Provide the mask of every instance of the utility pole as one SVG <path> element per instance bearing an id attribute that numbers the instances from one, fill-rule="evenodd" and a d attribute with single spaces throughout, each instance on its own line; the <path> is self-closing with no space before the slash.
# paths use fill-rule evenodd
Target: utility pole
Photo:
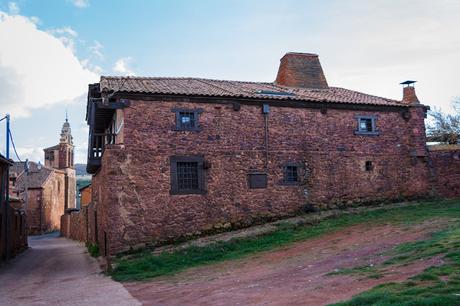
<path id="1" fill-rule="evenodd" d="M 8 159 L 9 161 L 10 156 L 9 152 L 10 132 L 10 115 L 8 114 L 6 114 L 6 159 Z"/>
<path id="2" fill-rule="evenodd" d="M 5 230 L 6 228 L 5 235 L 5 245 L 6 257 L 7 261 L 9 259 L 11 250 L 9 244 L 9 234 L 10 230 L 9 219 L 10 212 L 9 197 L 9 166 L 7 166 L 6 169 L 6 176 L 5 205 Z M 9 146 L 10 148 L 9 142 L 10 144 L 10 115 L 6 113 L 6 159 L 8 160 L 10 159 Z"/>

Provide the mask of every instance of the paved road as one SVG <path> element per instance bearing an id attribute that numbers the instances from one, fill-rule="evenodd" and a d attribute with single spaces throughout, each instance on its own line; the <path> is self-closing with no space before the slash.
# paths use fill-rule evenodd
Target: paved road
<path id="1" fill-rule="evenodd" d="M 0 305 L 137 305 L 141 305 L 122 285 L 102 275 L 96 260 L 88 255 L 83 245 L 74 241 L 60 237 L 56 234 L 37 236 L 29 238 L 29 249 L 7 264 L 0 268 Z"/>

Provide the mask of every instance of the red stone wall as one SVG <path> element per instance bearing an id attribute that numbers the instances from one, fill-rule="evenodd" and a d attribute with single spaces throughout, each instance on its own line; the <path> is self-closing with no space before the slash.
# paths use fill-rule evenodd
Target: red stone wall
<path id="1" fill-rule="evenodd" d="M 430 152 L 434 176 L 434 187 L 437 194 L 442 197 L 451 198 L 460 196 L 460 146 L 456 150 L 434 150 Z"/>
<path id="2" fill-rule="evenodd" d="M 29 189 L 28 192 L 27 215 L 27 223 L 29 234 L 39 234 L 45 232 L 55 231 L 60 229 L 61 217 L 64 212 L 65 198 L 65 174 L 60 172 L 53 172 L 48 179 L 42 188 Z"/>
<path id="3" fill-rule="evenodd" d="M 41 187 L 36 189 L 28 189 L 27 213 L 26 213 L 28 233 L 31 235 L 36 234 L 40 234 L 44 228 L 43 226 L 44 220 L 44 215 L 41 209 L 42 195 L 42 191 Z"/>
<path id="4" fill-rule="evenodd" d="M 61 216 L 61 235 L 70 239 L 76 240 L 84 242 L 92 242 L 89 238 L 89 233 L 91 230 L 89 220 L 90 216 L 88 206 L 80 208 L 80 211 L 76 211 L 68 212 Z"/>
<path id="5" fill-rule="evenodd" d="M 349 205 L 353 203 L 427 196 L 429 192 L 429 172 L 424 142 L 423 108 L 412 108 L 405 120 L 399 111 L 385 112 L 330 109 L 323 113 L 316 109 L 279 107 L 271 106 L 268 122 L 269 137 L 268 184 L 267 189 L 248 189 L 247 174 L 249 169 L 264 171 L 265 150 L 264 121 L 261 106 L 242 105 L 240 111 L 235 111 L 231 105 L 203 103 L 188 103 L 153 101 L 131 101 L 131 106 L 124 110 L 124 144 L 106 147 L 101 169 L 93 178 L 93 202 L 97 204 L 99 246 L 102 251 L 107 245 L 108 253 L 114 253 L 151 243 L 233 227 L 245 226 L 254 222 L 292 215 L 312 205 L 321 208 Z M 211 166 L 205 173 L 207 194 L 203 195 L 170 195 L 170 156 L 202 154 Z M 203 108 L 200 117 L 201 132 L 177 131 L 172 130 L 175 120 L 172 108 Z M 282 186 L 282 166 L 287 162 L 301 162 L 308 172 L 301 186 Z M 377 115 L 378 136 L 362 136 L 353 134 L 357 127 L 356 115 Z M 373 171 L 365 171 L 365 161 L 373 161 Z"/>

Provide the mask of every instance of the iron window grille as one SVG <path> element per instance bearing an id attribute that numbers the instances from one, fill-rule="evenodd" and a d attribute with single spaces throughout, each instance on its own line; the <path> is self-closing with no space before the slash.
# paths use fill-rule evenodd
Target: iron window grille
<path id="1" fill-rule="evenodd" d="M 285 185 L 296 185 L 300 183 L 301 181 L 301 174 L 300 172 L 302 168 L 300 163 L 288 163 L 283 166 L 283 179 L 281 183 Z"/>
<path id="2" fill-rule="evenodd" d="M 183 131 L 200 131 L 201 129 L 199 122 L 199 115 L 204 111 L 201 109 L 171 109 L 175 114 L 175 125 L 172 130 Z"/>
<path id="3" fill-rule="evenodd" d="M 297 182 L 298 182 L 298 170 L 297 166 L 286 166 L 285 171 L 285 181 L 290 183 Z"/>
<path id="4" fill-rule="evenodd" d="M 202 194 L 206 193 L 204 181 L 204 158 L 201 156 L 188 156 L 184 157 L 176 156 L 170 157 L 171 167 L 171 194 Z"/>
<path id="5" fill-rule="evenodd" d="M 355 132 L 356 135 L 379 135 L 379 131 L 377 130 L 376 125 L 377 116 L 356 116 L 357 121 L 357 125 L 358 125 L 357 129 Z"/>
<path id="6" fill-rule="evenodd" d="M 198 180 L 198 162 L 177 162 L 177 182 L 179 190 L 194 190 L 198 189 L 199 185 Z"/>

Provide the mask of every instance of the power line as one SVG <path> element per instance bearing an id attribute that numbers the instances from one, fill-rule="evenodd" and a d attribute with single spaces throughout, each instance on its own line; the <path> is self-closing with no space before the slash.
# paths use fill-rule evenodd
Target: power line
<path id="1" fill-rule="evenodd" d="M 0 122 L 7 118 L 7 116 L 6 116 L 2 118 L 1 117 Z"/>
<path id="2" fill-rule="evenodd" d="M 11 131 L 10 129 L 9 134 L 11 141 L 14 152 L 19 162 L 22 162 L 16 150 L 16 149 L 13 138 Z"/>

